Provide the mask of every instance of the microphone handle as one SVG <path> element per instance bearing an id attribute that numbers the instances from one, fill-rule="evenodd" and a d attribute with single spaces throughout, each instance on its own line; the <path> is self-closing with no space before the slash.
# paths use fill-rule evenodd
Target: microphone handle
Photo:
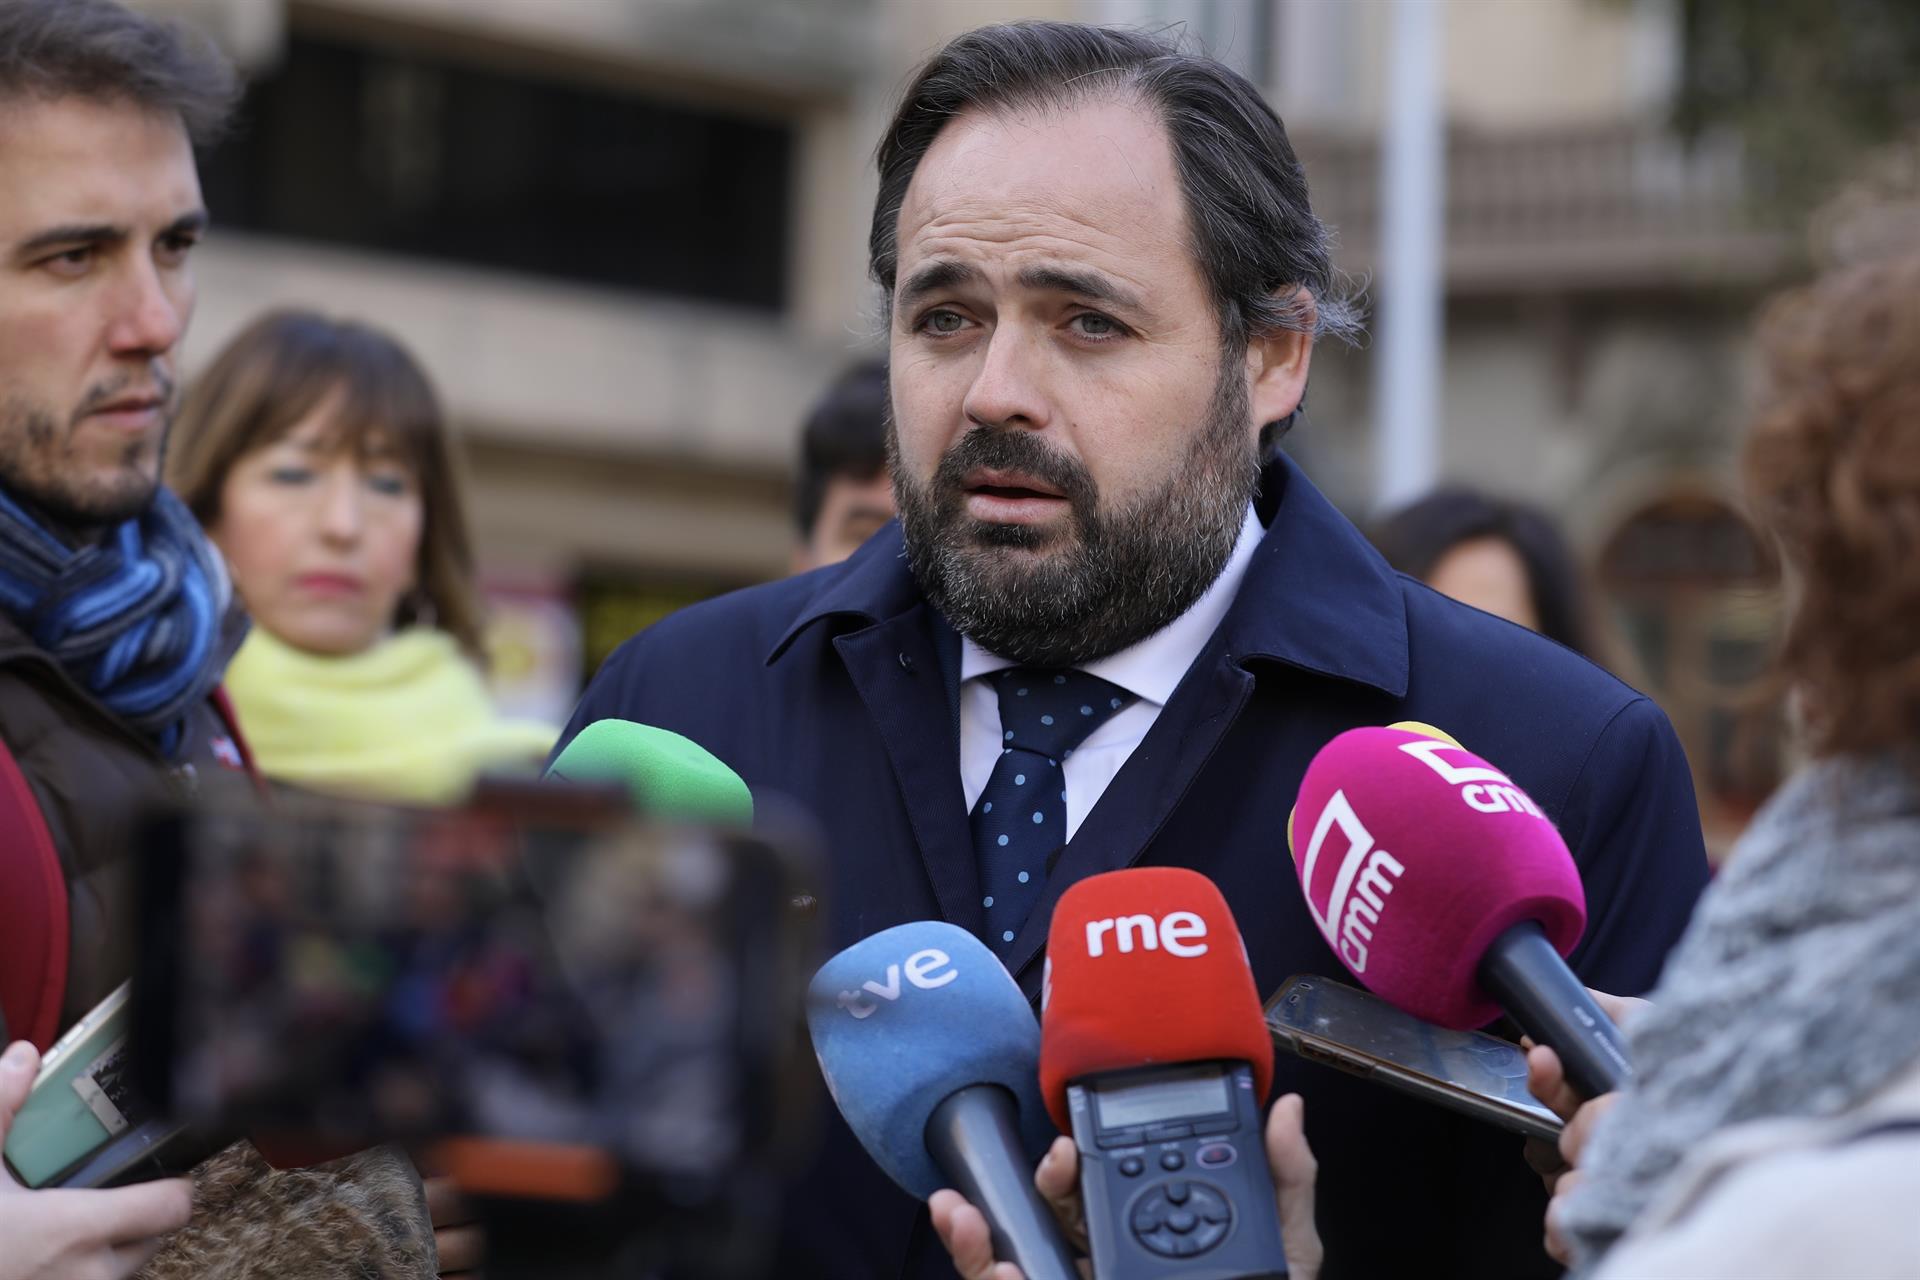
<path id="1" fill-rule="evenodd" d="M 929 1117 L 925 1138 L 930 1153 L 955 1186 L 986 1217 L 997 1260 L 1016 1262 L 1028 1280 L 1079 1280 L 1079 1273 L 1051 1211 L 1033 1184 L 1033 1170 L 1026 1165 L 1013 1095 L 998 1085 L 975 1085 L 958 1090 L 940 1103 Z"/>
<path id="2" fill-rule="evenodd" d="M 1554 1048 L 1572 1087 L 1588 1099 L 1621 1089 L 1632 1078 L 1632 1067 L 1621 1034 L 1552 945 L 1537 921 L 1524 921 L 1507 929 L 1491 944 L 1479 964 L 1479 982 L 1534 1041 Z"/>

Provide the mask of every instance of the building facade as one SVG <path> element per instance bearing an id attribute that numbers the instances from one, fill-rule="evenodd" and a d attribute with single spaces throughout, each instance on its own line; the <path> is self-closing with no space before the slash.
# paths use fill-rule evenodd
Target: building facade
<path id="1" fill-rule="evenodd" d="M 789 553 L 788 491 L 798 420 L 843 362 L 879 343 L 865 257 L 873 144 L 912 66 L 956 31 L 1023 16 L 1182 27 L 1267 89 L 1300 147 L 1318 211 L 1339 231 L 1339 263 L 1360 282 L 1392 271 L 1376 250 L 1389 0 L 134 0 L 200 24 L 235 54 L 252 81 L 238 137 L 209 158 L 204 176 L 219 232 L 203 250 L 202 307 L 186 357 L 188 376 L 259 310 L 293 304 L 373 320 L 402 336 L 434 375 L 466 448 L 477 544 L 502 617 L 502 674 L 530 710 L 561 706 L 610 645 L 679 603 L 782 573 Z M 1709 809 L 1736 819 L 1772 779 L 1731 696 L 1750 674 L 1772 618 L 1769 574 L 1733 515 L 1731 481 L 1748 316 L 1757 297 L 1796 270 L 1799 249 L 1748 204 L 1736 147 L 1709 139 L 1685 146 L 1663 126 L 1678 48 L 1672 8 L 1661 0 L 1433 0 L 1445 4 L 1439 81 L 1446 121 L 1445 332 L 1439 456 L 1446 476 L 1530 499 L 1558 514 L 1602 577 L 1623 671 L 1662 696 L 1694 751 Z M 1370 514 L 1375 457 L 1368 351 L 1319 352 L 1306 420 L 1289 445 L 1356 518 Z"/>

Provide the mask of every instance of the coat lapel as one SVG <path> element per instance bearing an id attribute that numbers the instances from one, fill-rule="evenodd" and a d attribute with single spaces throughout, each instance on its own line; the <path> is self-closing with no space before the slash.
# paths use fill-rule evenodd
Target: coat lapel
<path id="1" fill-rule="evenodd" d="M 963 793 L 958 754 L 957 691 L 947 687 L 957 680 L 957 640 L 924 603 L 858 632 L 838 636 L 833 642 L 886 750 L 922 858 L 944 919 L 978 934 L 985 929 L 982 893 Z M 943 642 L 951 642 L 954 654 L 943 652 Z"/>

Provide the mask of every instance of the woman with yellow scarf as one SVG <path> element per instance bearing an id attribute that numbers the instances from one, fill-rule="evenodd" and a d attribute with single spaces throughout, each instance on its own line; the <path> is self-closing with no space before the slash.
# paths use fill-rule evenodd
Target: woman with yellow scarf
<path id="1" fill-rule="evenodd" d="M 536 771 L 557 736 L 553 726 L 503 718 L 493 706 L 484 682 L 478 594 L 448 433 L 430 382 L 406 351 L 383 332 L 305 312 L 285 311 L 264 316 L 240 334 L 193 385 L 173 431 L 167 480 L 219 547 L 254 626 L 227 668 L 225 684 L 260 771 L 275 782 L 369 799 L 425 804 L 457 803 L 484 770 Z M 390 1220 L 431 1216 L 441 1275 L 465 1274 L 477 1263 L 481 1245 L 447 1179 L 429 1179 L 423 1193 L 401 1154 L 381 1149 L 364 1155 L 413 1191 L 388 1194 Z M 242 1146 L 221 1154 L 222 1176 L 265 1183 L 279 1176 Z M 164 1276 L 192 1271 L 164 1253 L 156 1265 L 179 1263 Z"/>
<path id="2" fill-rule="evenodd" d="M 451 447 L 437 400 L 421 369 L 393 339 L 371 328 L 290 310 L 267 315 L 242 332 L 193 386 L 172 436 L 168 481 L 223 551 L 254 627 L 226 671 L 226 685 L 262 773 L 275 781 L 369 798 L 425 803 L 456 802 L 481 770 L 536 768 L 556 738 L 554 727 L 499 717 L 483 682 L 479 605 Z"/>

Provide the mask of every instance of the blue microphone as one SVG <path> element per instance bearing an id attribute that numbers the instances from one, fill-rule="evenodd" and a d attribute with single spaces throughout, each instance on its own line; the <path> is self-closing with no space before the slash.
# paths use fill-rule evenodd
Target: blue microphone
<path id="1" fill-rule="evenodd" d="M 1078 1280 L 1078 1272 L 1051 1213 L 1033 1185 L 1032 1170 L 1055 1133 L 1037 1086 L 1040 1028 L 1027 1000 L 999 960 L 970 933 L 949 923 L 918 921 L 874 934 L 826 962 L 809 985 L 808 1018 L 813 1044 L 830 1093 L 854 1134 L 887 1175 L 919 1200 L 951 1185 L 982 1211 L 988 1223 L 997 1258 L 1018 1263 L 1028 1280 Z"/>

